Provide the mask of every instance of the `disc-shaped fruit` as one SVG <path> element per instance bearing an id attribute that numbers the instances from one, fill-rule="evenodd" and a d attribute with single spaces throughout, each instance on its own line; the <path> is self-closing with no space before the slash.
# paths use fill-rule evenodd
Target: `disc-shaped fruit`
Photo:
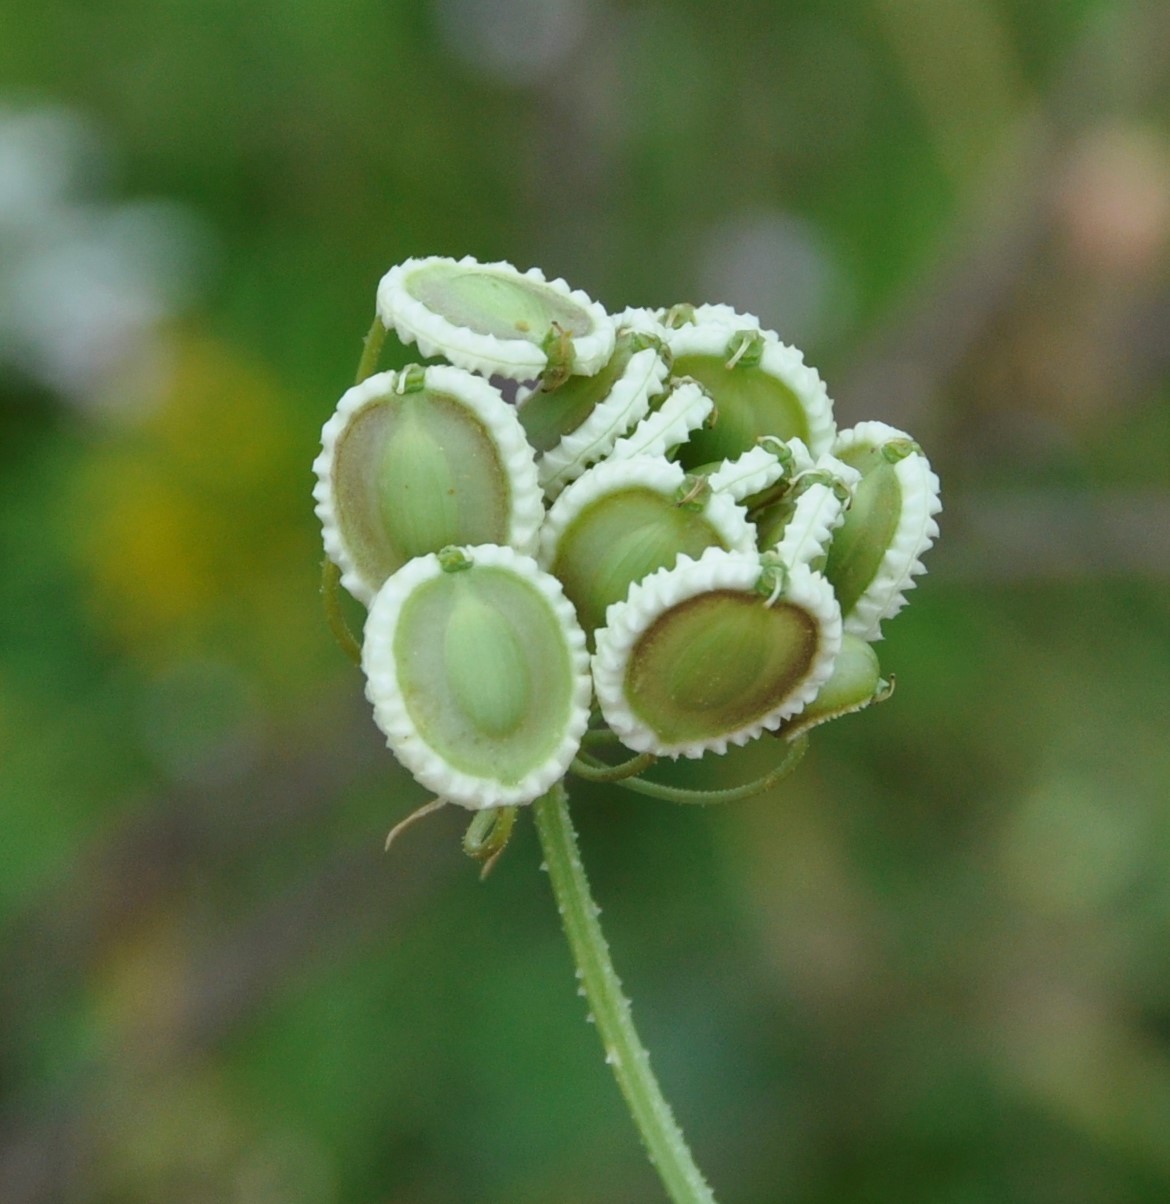
<path id="1" fill-rule="evenodd" d="M 488 381 L 461 369 L 438 365 L 377 374 L 346 392 L 322 434 L 322 450 L 315 463 L 317 513 L 322 522 L 327 555 L 342 569 L 342 584 L 367 605 L 384 580 L 412 558 L 454 544 L 495 542 L 531 551 L 544 513 L 534 459 L 514 410 Z"/>
<path id="2" fill-rule="evenodd" d="M 528 558 L 510 549 L 490 545 L 445 550 L 413 560 L 386 582 L 373 601 L 365 630 L 362 660 L 375 719 L 401 763 L 435 794 L 472 809 L 528 803 L 544 792 L 567 771 L 588 721 L 590 686 L 584 636 L 557 582 Z"/>
<path id="3" fill-rule="evenodd" d="M 560 279 L 549 281 L 535 268 L 522 272 L 506 262 L 481 263 L 472 258 L 411 258 L 391 269 L 379 284 L 377 299 L 379 318 L 406 342 L 417 342 L 424 356 L 441 355 L 454 364 L 482 374 L 521 380 L 533 379 L 550 370 L 563 377 L 575 372 L 589 374 L 600 370 L 614 349 L 615 327 L 601 306 Z"/>
<path id="4" fill-rule="evenodd" d="M 698 561 L 684 560 L 632 587 L 626 600 L 611 607 L 606 626 L 597 633 L 593 667 L 595 692 L 609 725 L 627 747 L 660 755 L 696 757 L 707 751 L 724 752 L 729 744 L 742 744 L 800 711 L 830 674 L 841 640 L 840 614 L 827 581 L 801 564 L 786 570 L 750 553 L 730 553 L 710 548 Z"/>
<path id="5" fill-rule="evenodd" d="M 879 422 L 867 422 L 840 433 L 833 454 L 861 474 L 849 509 L 829 548 L 825 571 L 837 594 L 847 630 L 871 640 L 881 638 L 881 622 L 897 613 L 904 604 L 906 591 L 913 587 L 913 578 L 925 570 L 920 559 L 939 534 L 935 517 L 940 510 L 939 482 L 917 444 L 903 432 Z"/>
<path id="6" fill-rule="evenodd" d="M 755 516 L 761 549 L 773 551 L 785 564 L 804 563 L 815 569 L 823 570 L 828 548 L 834 531 L 841 526 L 860 476 L 857 470 L 826 454 L 819 458 L 814 467 L 794 478 L 784 497 Z"/>
<path id="7" fill-rule="evenodd" d="M 753 447 L 761 436 L 800 437 L 814 457 L 830 450 L 835 430 L 829 396 L 817 372 L 804 363 L 801 352 L 784 344 L 771 333 L 750 329 L 733 332 L 723 323 L 685 324 L 670 336 L 674 374 L 694 379 L 710 394 L 715 404 L 716 420 L 712 425 L 694 434 L 682 450 L 681 459 L 686 467 L 736 457 Z"/>

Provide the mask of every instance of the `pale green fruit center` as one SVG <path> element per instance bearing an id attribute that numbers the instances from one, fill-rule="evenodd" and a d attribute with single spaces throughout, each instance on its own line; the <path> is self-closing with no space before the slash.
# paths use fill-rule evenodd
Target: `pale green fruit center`
<path id="1" fill-rule="evenodd" d="M 480 267 L 464 267 L 451 263 L 428 263 L 409 274 L 405 281 L 406 290 L 432 312 L 438 314 L 455 326 L 503 339 L 524 340 L 540 344 L 550 331 L 554 322 L 569 335 L 581 336 L 592 332 L 593 324 L 588 312 L 569 298 L 538 282 Z"/>
<path id="2" fill-rule="evenodd" d="M 852 502 L 842 525 L 834 534 L 824 570 L 835 591 L 843 616 L 850 614 L 878 573 L 882 560 L 896 533 L 902 510 L 902 492 L 895 465 L 885 459 L 879 447 L 860 447 L 844 451 L 839 458 L 862 473 L 862 478 L 855 490 Z"/>
<path id="3" fill-rule="evenodd" d="M 680 460 L 687 469 L 709 462 L 735 458 L 754 447 L 759 436 L 772 435 L 784 440 L 794 437 L 809 441 L 808 419 L 801 401 L 790 387 L 756 365 L 737 364 L 733 369 L 726 368 L 726 357 L 711 355 L 681 355 L 675 359 L 672 369 L 675 376 L 691 376 L 709 392 L 715 404 L 717 417 L 713 425 L 693 433 L 680 450 Z"/>
<path id="4" fill-rule="evenodd" d="M 532 701 L 530 670 L 519 636 L 498 608 L 484 601 L 474 589 L 459 590 L 448 621 L 444 649 L 445 668 L 453 697 L 473 728 L 493 738 L 503 738 L 515 732 L 523 721 Z"/>
<path id="5" fill-rule="evenodd" d="M 454 543 L 459 537 L 459 505 L 456 478 L 457 465 L 453 464 L 442 443 L 434 423 L 413 404 L 402 407 L 393 435 L 386 442 L 379 473 L 379 509 L 384 529 L 390 540 L 406 559 L 431 552 Z"/>
<path id="6" fill-rule="evenodd" d="M 421 584 L 403 605 L 394 641 L 394 654 L 403 701 L 421 739 L 450 766 L 472 776 L 513 785 L 546 762 L 561 744 L 571 714 L 574 683 L 569 638 L 551 604 L 532 583 L 504 568 L 474 566 L 464 571 L 444 573 Z"/>
<path id="7" fill-rule="evenodd" d="M 806 677 L 819 649 L 819 628 L 814 618 L 801 608 L 781 601 L 769 609 L 758 595 L 718 589 L 692 598 L 664 612 L 640 637 L 630 656 L 625 681 L 627 701 L 637 716 L 668 744 L 710 739 L 731 734 L 777 710 Z"/>
<path id="8" fill-rule="evenodd" d="M 454 397 L 426 390 L 380 398 L 356 412 L 337 443 L 333 475 L 338 518 L 343 538 L 361 574 L 377 586 L 410 559 L 455 544 L 508 543 L 511 514 L 511 486 L 494 441 L 478 418 Z"/>
<path id="9" fill-rule="evenodd" d="M 582 510 L 561 535 L 552 569 L 574 606 L 583 628 L 589 633 L 604 625 L 607 607 L 625 598 L 631 585 L 660 568 L 672 567 L 682 553 L 697 559 L 706 548 L 725 545 L 712 525 L 700 514 L 677 505 L 674 500 L 647 488 L 632 487 L 602 498 Z"/>

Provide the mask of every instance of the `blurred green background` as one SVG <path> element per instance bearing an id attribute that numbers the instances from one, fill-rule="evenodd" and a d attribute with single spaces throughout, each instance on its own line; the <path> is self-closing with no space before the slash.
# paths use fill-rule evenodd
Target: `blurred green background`
<path id="1" fill-rule="evenodd" d="M 1170 7 L 1099 0 L 679 0 L 244 0 L 7 0 L 0 61 L 0 1201 L 84 1204 L 638 1204 L 661 1199 L 585 1016 L 528 822 L 486 884 L 459 851 L 460 817 L 448 809 L 381 854 L 384 832 L 426 796 L 395 768 L 368 716 L 359 681 L 321 622 L 310 468 L 321 426 L 352 377 L 380 273 L 409 254 L 475 254 L 559 273 L 612 308 L 719 299 L 756 312 L 822 370 L 843 425 L 878 417 L 918 436 L 944 481 L 943 535 L 921 585 L 879 649 L 900 685 L 892 702 L 821 731 L 798 775 L 771 797 L 704 811 L 577 788 L 574 810 L 615 955 L 661 1077 L 703 1167 L 727 1204 L 1121 1204 L 1170 1200 Z M 690 780 L 741 779 L 765 766 L 766 746 Z"/>

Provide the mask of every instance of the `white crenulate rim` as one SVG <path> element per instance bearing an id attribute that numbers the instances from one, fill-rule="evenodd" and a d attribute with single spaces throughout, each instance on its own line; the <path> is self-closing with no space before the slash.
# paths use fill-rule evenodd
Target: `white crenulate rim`
<path id="1" fill-rule="evenodd" d="M 850 494 L 843 500 L 830 485 L 820 482 L 810 484 L 796 499 L 791 516 L 774 548 L 775 552 L 785 564 L 810 564 L 826 553 L 833 533 L 842 524 L 861 473 L 828 454 L 817 459 L 815 470 L 829 472 L 844 484 Z"/>
<path id="2" fill-rule="evenodd" d="M 785 472 L 784 466 L 776 455 L 763 446 L 756 446 L 733 460 L 726 460 L 707 478 L 712 490 L 726 494 L 739 501 L 767 488 L 782 478 Z"/>
<path id="3" fill-rule="evenodd" d="M 626 369 L 606 398 L 597 404 L 582 425 L 565 436 L 538 460 L 538 475 L 547 497 L 554 498 L 571 481 L 579 477 L 586 468 L 609 453 L 619 438 L 647 414 L 652 396 L 663 390 L 669 370 L 658 351 L 653 347 L 640 350 L 631 357 Z"/>
<path id="4" fill-rule="evenodd" d="M 612 315 L 613 322 L 619 331 L 624 328 L 661 339 L 665 347 L 668 342 L 670 330 L 661 323 L 661 311 L 644 307 L 628 307 L 620 312 Z"/>
<path id="5" fill-rule="evenodd" d="M 714 410 L 714 403 L 705 390 L 693 380 L 682 379 L 658 408 L 644 417 L 629 435 L 618 440 L 610 452 L 610 460 L 628 459 L 638 456 L 663 456 L 671 448 L 686 441 L 691 432 L 700 428 Z"/>
<path id="6" fill-rule="evenodd" d="M 763 568 L 758 554 L 709 549 L 697 560 L 683 555 L 673 568 L 659 570 L 632 587 L 626 599 L 609 607 L 606 626 L 596 632 L 596 651 L 592 659 L 594 690 L 607 723 L 624 745 L 635 751 L 652 753 L 659 756 L 697 758 L 710 751 L 723 755 L 729 745 L 743 745 L 804 709 L 829 677 L 841 645 L 842 623 L 839 607 L 828 580 L 803 565 L 790 566 L 779 598 L 808 612 L 819 628 L 818 651 L 801 683 L 772 711 L 742 728 L 700 741 L 667 743 L 632 710 L 625 696 L 625 676 L 629 658 L 642 633 L 664 612 L 693 597 L 714 590 L 753 591 Z"/>
<path id="7" fill-rule="evenodd" d="M 506 543 L 524 553 L 534 552 L 544 513 L 543 501 L 533 452 L 513 407 L 504 400 L 502 394 L 486 380 L 462 369 L 445 365 L 432 365 L 425 368 L 424 388 L 456 397 L 482 425 L 495 446 L 511 487 L 511 508 Z M 322 449 L 312 465 L 317 479 L 313 491 L 316 513 L 321 522 L 326 555 L 341 569 L 341 584 L 357 599 L 368 607 L 382 582 L 363 573 L 345 542 L 334 498 L 334 466 L 337 443 L 350 420 L 369 403 L 395 395 L 407 370 L 377 373 L 346 391 L 322 431 Z"/>
<path id="8" fill-rule="evenodd" d="M 614 348 L 615 326 L 602 306 L 560 278 L 549 280 L 535 267 L 522 272 L 506 261 L 483 263 L 468 255 L 458 260 L 441 256 L 406 259 L 384 275 L 377 288 L 377 313 L 384 326 L 395 331 L 405 343 L 415 342 L 424 357 L 442 356 L 456 365 L 481 374 L 517 380 L 532 380 L 547 367 L 547 356 L 538 344 L 525 338 L 505 339 L 457 326 L 442 315 L 432 311 L 406 290 L 406 278 L 412 273 L 440 263 L 510 277 L 544 286 L 583 309 L 592 324 L 592 333 L 573 337 L 574 358 L 572 372 L 592 376 L 607 362 Z"/>
<path id="9" fill-rule="evenodd" d="M 763 337 L 763 350 L 757 366 L 759 370 L 782 382 L 795 394 L 805 415 L 809 433 L 806 443 L 814 458 L 832 450 L 836 433 L 832 402 L 822 379 L 815 369 L 805 363 L 801 352 L 779 340 L 773 333 L 756 329 Z M 750 329 L 713 320 L 699 325 L 686 324 L 671 332 L 670 350 L 676 358 L 688 355 L 715 356 L 725 357 L 729 340 L 739 329 Z"/>
<path id="10" fill-rule="evenodd" d="M 686 480 L 686 474 L 680 465 L 654 456 L 640 456 L 628 459 L 604 461 L 592 467 L 564 490 L 550 509 L 541 530 L 538 560 L 542 568 L 549 570 L 555 561 L 560 541 L 566 531 L 581 513 L 600 499 L 630 488 L 646 488 L 671 499 Z M 708 493 L 702 515 L 727 547 L 747 552 L 754 550 L 755 531 L 744 510 L 727 495 Z"/>
<path id="11" fill-rule="evenodd" d="M 460 548 L 476 567 L 503 568 L 535 587 L 549 605 L 564 634 L 570 658 L 573 685 L 562 737 L 554 752 L 515 784 L 473 775 L 451 766 L 423 737 L 412 720 L 402 694 L 394 652 L 394 642 L 403 607 L 415 589 L 443 573 L 437 554 L 415 558 L 390 577 L 375 597 L 365 626 L 361 664 L 367 679 L 366 694 L 374 709 L 374 718 L 399 762 L 422 784 L 442 798 L 471 810 L 526 804 L 541 796 L 566 773 L 588 724 L 591 688 L 585 636 L 557 580 L 539 569 L 535 561 L 513 549 L 492 544 Z"/>
<path id="12" fill-rule="evenodd" d="M 724 341 L 738 330 L 749 330 L 762 334 L 766 339 L 779 340 L 779 336 L 774 332 L 763 328 L 758 317 L 752 314 L 738 311 L 731 305 L 724 303 L 703 303 L 693 307 L 694 322 L 685 322 L 676 327 L 668 327 L 672 349 L 674 344 L 674 336 L 683 330 L 690 329 L 720 327 L 725 335 Z"/>
<path id="13" fill-rule="evenodd" d="M 906 602 L 906 593 L 916 586 L 915 578 L 926 571 L 921 559 L 940 533 L 936 517 L 941 512 L 940 483 L 922 452 L 912 452 L 894 465 L 902 496 L 902 506 L 896 530 L 872 580 L 844 621 L 846 630 L 871 642 L 882 639 L 881 622 L 898 614 Z M 906 433 L 879 421 L 867 421 L 839 433 L 833 451 L 837 456 L 858 446 L 876 447 L 895 439 L 911 439 Z"/>

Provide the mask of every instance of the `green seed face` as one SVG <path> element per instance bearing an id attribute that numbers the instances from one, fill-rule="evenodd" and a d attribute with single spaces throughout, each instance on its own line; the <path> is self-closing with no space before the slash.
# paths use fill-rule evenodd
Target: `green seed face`
<path id="1" fill-rule="evenodd" d="M 709 462 L 735 458 L 753 447 L 760 436 L 773 435 L 783 440 L 798 437 L 807 442 L 809 438 L 808 420 L 799 398 L 786 384 L 758 367 L 741 363 L 728 370 L 725 356 L 705 355 L 681 355 L 676 358 L 672 370 L 676 376 L 690 376 L 700 383 L 714 399 L 717 415 L 715 425 L 694 433 L 680 451 L 680 460 L 687 469 Z"/>
<path id="2" fill-rule="evenodd" d="M 844 632 L 840 650 L 834 662 L 832 674 L 820 689 L 816 696 L 785 728 L 785 732 L 804 730 L 861 708 L 873 701 L 882 684 L 879 661 L 873 645 L 858 635 Z"/>
<path id="3" fill-rule="evenodd" d="M 429 262 L 410 274 L 405 281 L 406 291 L 433 313 L 439 314 L 453 325 L 502 339 L 523 340 L 540 345 L 549 334 L 554 323 L 571 336 L 589 335 L 593 328 L 592 320 L 584 309 L 546 285 L 516 275 L 506 275 L 482 266 L 468 267 L 450 262 Z"/>
<path id="4" fill-rule="evenodd" d="M 593 376 L 573 376 L 557 388 L 550 390 L 541 389 L 529 396 L 519 410 L 518 415 L 531 445 L 540 453 L 547 452 L 584 423 L 597 405 L 604 401 L 626 370 L 635 350 L 635 335 L 628 331 L 617 342 L 613 356 L 603 369 Z"/>
<path id="5" fill-rule="evenodd" d="M 394 653 L 404 704 L 421 738 L 446 763 L 466 774 L 512 786 L 548 759 L 561 743 L 572 704 L 574 677 L 565 632 L 549 603 L 533 585 L 505 569 L 474 566 L 464 571 L 440 574 L 419 586 L 404 604 L 394 641 Z"/>
<path id="6" fill-rule="evenodd" d="M 805 677 L 818 651 L 818 629 L 815 620 L 802 608 L 781 602 L 769 609 L 757 595 L 722 590 L 701 594 L 664 612 L 641 636 L 628 661 L 624 690 L 632 711 L 667 744 L 714 739 L 747 726 L 774 711 Z"/>
<path id="7" fill-rule="evenodd" d="M 775 547 L 792 517 L 795 509 L 794 502 L 785 497 L 753 515 L 757 533 L 757 546 L 763 551 Z"/>
<path id="8" fill-rule="evenodd" d="M 512 491 L 497 449 L 482 423 L 455 398 L 429 389 L 379 398 L 356 412 L 337 444 L 334 473 L 338 519 L 346 544 L 364 576 L 380 583 L 410 559 L 452 544 L 507 543 Z"/>
<path id="9" fill-rule="evenodd" d="M 851 612 L 877 574 L 883 558 L 895 535 L 902 509 L 902 491 L 894 466 L 882 454 L 881 448 L 861 446 L 842 452 L 839 458 L 863 474 L 843 524 L 833 536 L 824 573 L 833 586 L 844 616 Z"/>
<path id="10" fill-rule="evenodd" d="M 700 514 L 649 488 L 630 488 L 605 496 L 583 510 L 560 537 L 551 571 L 560 580 L 588 636 L 604 623 L 607 607 L 625 598 L 630 586 L 660 568 L 672 566 L 682 553 L 697 559 L 706 548 L 725 545 L 709 522 Z"/>

